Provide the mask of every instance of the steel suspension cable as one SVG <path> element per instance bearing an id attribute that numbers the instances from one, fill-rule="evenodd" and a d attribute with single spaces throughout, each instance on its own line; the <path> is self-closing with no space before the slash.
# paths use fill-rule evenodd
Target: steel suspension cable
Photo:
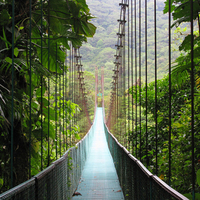
<path id="1" fill-rule="evenodd" d="M 145 0 L 145 85 L 146 89 L 145 94 L 146 94 L 145 101 L 146 117 L 145 115 L 146 125 L 146 164 L 147 168 L 149 164 L 148 153 L 148 120 L 147 115 L 148 117 L 147 113 L 148 105 L 148 99 L 147 101 L 148 93 L 147 86 L 148 82 L 147 75 L 147 58 L 148 60 L 147 51 L 148 53 L 147 45 L 148 47 L 147 42 L 147 0 Z"/>
<path id="2" fill-rule="evenodd" d="M 40 169 L 42 172 L 43 168 L 43 116 L 42 118 L 43 114 L 43 105 L 42 107 L 43 103 L 43 75 L 41 75 L 41 165 Z M 43 2 L 44 1 L 40 0 L 41 8 L 41 17 L 40 15 L 41 19 L 41 64 L 43 67 Z"/>
<path id="3" fill-rule="evenodd" d="M 110 101 L 107 124 L 110 130 L 112 126 L 114 126 L 113 122 L 117 120 L 117 126 L 116 126 L 119 131 L 118 136 L 119 134 L 120 141 L 124 141 L 122 142 L 127 144 L 126 125 L 126 97 L 125 93 L 126 83 L 126 66 L 125 57 L 126 53 L 125 44 L 125 23 L 126 7 L 128 6 L 127 1 L 123 1 L 118 5 L 121 6 L 119 23 L 119 30 L 117 34 L 118 36 L 117 43 L 116 48 L 117 46 L 115 58 L 115 63 L 114 61 L 115 66 L 113 80 L 112 85 L 112 89 Z M 115 112 L 112 112 L 113 107 L 114 106 L 113 101 L 117 101 L 117 104 L 115 109 L 114 107 L 114 111 L 116 108 L 116 115 L 118 116 L 113 116 Z M 122 126 L 124 127 L 123 132 L 125 131 L 124 137 L 122 139 Z"/>
<path id="4" fill-rule="evenodd" d="M 31 66 L 32 68 L 32 57 L 31 59 L 32 49 L 31 51 L 32 45 L 31 33 L 32 27 L 32 0 L 29 0 L 29 13 L 30 11 L 29 22 L 30 23 L 29 26 L 30 30 L 29 31 L 29 44 L 30 42 L 29 47 L 29 82 L 30 86 L 29 91 L 30 93 L 29 102 L 30 100 L 29 105 L 29 110 L 30 114 L 29 119 L 29 178 L 31 178 L 31 147 L 32 131 L 32 114 L 31 109 L 32 111 L 31 107 L 32 103 L 31 105 L 32 99 L 32 71 Z"/>
<path id="5" fill-rule="evenodd" d="M 66 141 L 65 139 L 65 152 L 68 148 L 68 140 L 67 142 L 68 133 L 67 118 L 68 112 L 66 108 L 67 104 L 68 96 L 67 86 L 68 80 L 67 82 L 68 78 L 68 75 L 67 77 L 68 73 L 68 66 L 67 68 L 68 62 L 68 52 L 66 49 L 66 60 L 65 75 L 65 89 L 64 87 L 65 93 L 65 109 L 64 107 L 65 113 L 65 129 L 66 127 L 65 132 L 66 133 L 65 137 Z"/>
<path id="6" fill-rule="evenodd" d="M 128 148 L 130 152 L 130 97 L 129 93 L 130 83 L 130 18 L 129 7 L 131 6 L 129 6 L 128 7 L 127 12 L 128 18 L 128 35 L 127 33 L 128 41 L 128 91 L 127 89 L 128 93 L 127 91 L 128 99 L 128 118 L 127 116 L 128 124 L 128 135 L 127 133 L 128 137 L 127 135 L 128 139 L 128 144 L 127 148 Z M 128 1 L 128 6 L 129 5 L 131 5 L 129 4 L 129 0 Z"/>
<path id="7" fill-rule="evenodd" d="M 155 140 L 156 148 L 155 152 L 156 158 L 156 171 L 155 173 L 157 176 L 158 172 L 158 135 L 157 131 L 158 133 L 157 126 L 158 126 L 157 121 L 157 23 L 156 6 L 156 0 L 154 0 L 154 38 L 155 46 L 154 44 L 155 58 Z"/>
<path id="8" fill-rule="evenodd" d="M 194 32 L 193 27 L 194 29 L 193 20 L 193 0 L 190 0 L 190 19 L 191 38 L 191 76 L 190 74 L 191 78 L 191 130 L 192 154 L 192 192 L 193 200 L 195 200 L 195 176 L 196 178 L 195 171 L 195 148 L 194 131 L 194 85 L 195 87 L 194 80 L 194 46 Z"/>
<path id="9" fill-rule="evenodd" d="M 77 103 L 76 92 L 77 92 L 76 87 L 76 71 L 77 73 L 76 68 L 76 61 L 77 57 L 76 59 L 77 53 L 77 52 L 76 48 L 73 48 L 74 52 L 73 61 L 74 59 L 73 66 L 74 71 L 73 69 L 74 73 L 74 85 L 73 89 L 74 95 L 74 103 Z M 76 108 L 74 115 L 74 119 L 73 117 L 74 120 L 74 124 L 73 122 L 74 126 L 76 123 L 77 113 L 77 109 Z M 73 145 L 74 143 L 74 136 L 73 138 Z"/>
<path id="10" fill-rule="evenodd" d="M 57 113 L 58 107 L 58 103 L 57 105 L 58 101 L 57 103 L 58 99 L 57 97 L 58 89 L 58 69 L 57 58 L 58 54 L 57 50 L 58 52 L 57 46 L 57 42 L 56 44 L 56 73 L 55 88 L 55 123 L 56 125 L 55 130 L 55 134 L 56 150 L 56 161 L 58 158 L 58 127 L 57 129 L 58 125 L 58 121 L 57 117 L 58 111 Z"/>
<path id="11" fill-rule="evenodd" d="M 65 120 L 64 122 L 65 116 L 65 111 L 64 113 L 65 107 L 65 80 L 64 82 L 65 74 L 65 68 L 63 65 L 63 94 L 62 92 L 63 100 L 63 105 L 62 110 L 63 108 L 63 120 L 62 118 L 63 122 L 63 129 L 62 127 L 63 131 L 63 147 L 64 153 L 66 149 L 64 148 L 66 147 L 65 142 Z"/>
<path id="12" fill-rule="evenodd" d="M 133 153 L 134 149 L 133 147 L 134 145 L 133 139 L 134 129 L 134 108 L 133 110 L 134 106 L 133 93 L 134 75 L 133 59 L 134 55 L 133 57 L 133 0 L 131 0 L 131 84 L 132 92 L 131 90 L 132 94 L 132 103 L 131 101 L 132 105 L 131 106 L 132 110 L 132 114 L 131 118 L 132 122 L 132 130 L 131 141 L 132 155 L 134 152 Z"/>
<path id="13" fill-rule="evenodd" d="M 66 71 L 65 86 L 66 96 L 66 100 L 65 98 L 66 102 L 66 105 L 65 110 L 68 110 L 67 109 L 67 102 L 69 99 L 69 93 L 68 88 L 69 78 L 68 73 L 69 75 L 68 65 L 69 63 L 68 58 L 69 60 L 68 50 L 66 50 L 66 56 L 67 54 L 66 63 L 66 67 L 67 65 Z M 67 125 L 68 119 L 67 121 L 68 117 L 68 112 L 66 111 L 66 115 L 65 113 L 67 119 L 66 120 L 66 151 L 68 148 L 68 123 Z"/>
<path id="14" fill-rule="evenodd" d="M 70 44 L 70 60 L 69 58 L 70 62 L 70 71 L 69 75 L 70 79 L 69 89 L 70 95 L 70 100 L 73 101 L 72 96 L 73 98 L 72 92 L 74 91 L 71 91 L 71 88 L 73 88 L 73 84 L 72 73 L 72 44 Z M 70 147 L 72 145 L 72 141 L 71 139 L 72 135 L 71 137 L 72 127 L 72 121 L 70 118 Z M 71 110 L 69 114 L 70 116 L 71 114 Z"/>
<path id="15" fill-rule="evenodd" d="M 12 85 L 11 94 L 12 98 L 11 113 L 11 149 L 10 166 L 10 175 L 11 181 L 10 185 L 12 189 L 13 185 L 13 173 L 14 157 L 14 138 L 13 140 L 14 132 L 14 79 L 15 81 L 14 76 L 15 72 L 14 71 L 14 50 L 15 40 L 14 36 L 15 26 L 15 0 L 12 0 L 12 72 L 11 77 L 12 75 Z"/>
<path id="16" fill-rule="evenodd" d="M 47 149 L 48 147 L 47 162 L 47 166 L 51 165 L 50 164 L 50 143 L 49 138 L 50 140 L 49 136 L 50 132 L 49 125 L 50 127 L 50 77 L 48 76 L 47 84 L 48 90 L 48 133 L 47 137 L 48 143 Z M 48 72 L 50 69 L 50 52 L 49 54 L 50 46 L 50 1 L 48 1 L 48 24 L 49 22 L 48 27 Z"/>
<path id="17" fill-rule="evenodd" d="M 135 29 L 135 38 L 134 36 L 135 42 L 135 97 L 136 95 L 135 100 L 135 135 L 136 133 L 135 138 L 135 155 L 137 158 L 137 136 L 138 138 L 137 133 L 137 11 L 136 0 L 134 0 L 134 13 L 135 23 L 134 21 Z"/>
<path id="18" fill-rule="evenodd" d="M 169 55 L 169 135 L 168 139 L 169 145 L 169 175 L 168 173 L 169 179 L 169 183 L 167 184 L 171 185 L 171 117 L 172 119 L 171 114 L 171 97 L 172 99 L 171 94 L 172 94 L 171 85 L 171 0 L 169 0 L 169 15 L 168 22 L 169 22 L 168 26 L 169 32 L 168 31 L 169 37 L 168 39 L 169 43 L 168 41 Z"/>
<path id="19" fill-rule="evenodd" d="M 139 156 L 140 162 L 142 157 L 141 150 L 142 152 L 141 146 L 142 142 L 141 133 L 141 1 L 139 1 L 139 84 L 138 82 L 139 88 L 139 134 L 140 148 L 139 152 L 140 152 Z"/>
<path id="20" fill-rule="evenodd" d="M 72 92 L 73 95 L 73 99 L 72 97 L 74 103 L 75 101 L 75 60 L 74 62 L 75 58 L 74 55 L 75 57 L 75 49 L 76 48 L 72 47 L 72 70 L 73 76 L 72 74 L 73 80 L 72 78 L 73 84 L 72 88 L 73 94 Z M 72 121 L 72 125 L 74 128 L 75 121 L 75 117 L 73 117 Z M 74 144 L 74 138 L 72 134 L 72 144 Z M 76 113 L 73 115 L 76 116 Z"/>
<path id="21" fill-rule="evenodd" d="M 62 105 L 61 100 L 61 74 L 59 74 L 59 142 L 60 152 L 59 150 L 60 154 L 60 158 L 62 155 L 62 131 L 61 122 L 62 124 L 61 119 L 61 109 Z"/>
<path id="22" fill-rule="evenodd" d="M 127 131 L 126 128 L 126 97 L 125 93 L 126 89 L 126 62 L 125 64 L 126 56 L 125 58 L 126 54 L 126 50 L 125 35 L 126 31 L 125 27 L 126 19 L 125 21 L 126 17 L 126 6 L 128 6 L 127 4 L 127 0 L 124 1 L 123 10 L 124 8 L 123 15 L 123 19 L 124 23 L 123 32 L 124 35 L 122 43 L 123 49 L 123 63 L 122 67 L 123 71 L 122 70 L 123 76 L 123 80 L 122 85 L 123 91 L 122 89 L 123 103 L 123 110 L 122 110 L 124 114 L 123 119 L 124 117 L 123 121 L 124 125 L 124 145 L 127 149 L 126 131 Z"/>

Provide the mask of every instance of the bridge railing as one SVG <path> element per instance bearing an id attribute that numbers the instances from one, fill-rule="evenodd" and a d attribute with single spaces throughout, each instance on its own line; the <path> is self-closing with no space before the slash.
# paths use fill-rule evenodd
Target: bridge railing
<path id="1" fill-rule="evenodd" d="M 168 185 L 155 175 L 154 175 L 137 159 L 123 146 L 122 146 L 109 130 L 106 124 L 104 123 L 106 137 L 111 154 L 113 158 L 114 163 L 118 176 L 124 195 L 125 199 L 130 200 L 135 199 L 156 200 L 165 199 L 169 199 L 188 200 L 188 199 Z M 105 117 L 104 120 L 105 123 Z"/>
<path id="2" fill-rule="evenodd" d="M 29 180 L 1 194 L 0 197 L 1 200 L 23 200 L 27 199 L 32 200 L 53 200 L 57 199 L 62 200 L 67 199 L 71 199 L 72 196 L 77 186 L 86 160 L 88 155 L 89 149 L 89 145 L 93 137 L 93 132 L 95 124 L 94 123 L 84 138 L 77 143 L 75 147 L 70 148 L 62 157 L 54 162 L 47 168 Z"/>

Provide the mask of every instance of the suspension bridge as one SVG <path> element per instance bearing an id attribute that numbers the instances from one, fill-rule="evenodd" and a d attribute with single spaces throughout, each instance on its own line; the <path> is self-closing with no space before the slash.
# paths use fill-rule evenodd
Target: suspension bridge
<path id="1" fill-rule="evenodd" d="M 92 98 L 88 92 L 90 88 L 85 78 L 81 57 L 81 44 L 89 36 L 93 36 L 95 28 L 88 20 L 92 18 L 84 1 L 29 1 L 20 8 L 18 0 L 11 3 L 4 0 L 1 4 L 1 11 L 4 15 L 5 23 L 1 20 L 1 76 L 2 80 L 0 85 L 1 137 L 0 189 L 1 189 L 0 199 L 30 200 L 95 199 L 134 199 L 139 200 L 198 199 L 198 186 L 196 182 L 196 171 L 198 167 L 198 145 L 194 141 L 198 139 L 195 127 L 195 103 L 194 36 L 193 18 L 189 19 L 191 27 L 190 55 L 190 81 L 191 88 L 189 106 L 190 118 L 189 141 L 184 140 L 182 145 L 188 145 L 187 152 L 187 164 L 181 163 L 190 172 L 186 175 L 190 181 L 188 189 L 188 195 L 184 195 L 172 188 L 176 181 L 173 177 L 172 169 L 176 154 L 173 131 L 174 109 L 178 109 L 174 104 L 171 71 L 172 73 L 171 58 L 171 25 L 171 13 L 172 5 L 170 0 L 169 3 L 168 45 L 167 50 L 169 55 L 168 68 L 168 80 L 164 98 L 168 104 L 164 114 L 159 118 L 161 110 L 158 98 L 159 90 L 158 82 L 157 49 L 156 0 L 154 0 L 154 58 L 154 78 L 153 93 L 148 93 L 148 28 L 147 10 L 148 0 L 144 1 L 142 6 L 141 1 L 123 0 L 119 3 L 120 8 L 119 27 L 117 34 L 116 54 L 114 56 L 114 63 L 109 106 L 104 101 L 104 70 L 102 66 L 100 82 L 97 67 L 93 81 L 95 94 Z M 163 163 L 159 164 L 160 156 L 164 152 L 162 158 L 167 166 L 161 171 Z M 141 40 L 142 30 L 144 26 L 145 40 L 143 44 Z M 142 71 L 144 71 L 145 82 L 144 87 L 142 85 Z M 191 1 L 190 12 L 193 17 L 193 1 Z M 163 120 L 167 128 L 162 128 L 159 123 Z M 147 112 L 143 117 L 142 106 Z M 148 121 L 153 115 L 153 121 Z M 146 58 L 143 63 L 141 57 Z M 142 23 L 142 14 L 145 18 Z M 154 102 L 150 102 L 150 96 Z M 64 19 L 68 24 L 64 24 Z"/>

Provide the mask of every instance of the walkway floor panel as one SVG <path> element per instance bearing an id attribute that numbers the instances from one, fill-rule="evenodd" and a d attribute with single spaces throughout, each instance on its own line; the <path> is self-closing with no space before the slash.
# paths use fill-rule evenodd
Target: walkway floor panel
<path id="1" fill-rule="evenodd" d="M 78 192 L 83 196 L 73 196 L 72 200 L 84 199 L 85 200 L 124 200 L 123 194 L 121 189 L 116 171 L 114 165 L 112 157 L 108 148 L 106 139 L 104 131 L 103 121 L 102 108 L 97 108 L 96 119 L 96 128 L 93 142 L 91 146 L 91 150 L 82 173 L 82 175 L 76 192 Z"/>

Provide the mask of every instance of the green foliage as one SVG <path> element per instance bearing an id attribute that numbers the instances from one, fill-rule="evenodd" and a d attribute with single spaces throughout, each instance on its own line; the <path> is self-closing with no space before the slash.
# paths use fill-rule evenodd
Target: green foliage
<path id="1" fill-rule="evenodd" d="M 64 99 L 64 94 L 70 93 L 62 86 L 55 96 L 55 86 L 60 84 L 55 82 L 57 76 L 63 77 L 63 72 L 67 73 L 67 68 L 64 64 L 66 56 L 66 50 L 70 48 L 70 41 L 74 47 L 80 47 L 83 42 L 87 41 L 87 37 L 92 37 L 97 29 L 90 21 L 93 17 L 90 12 L 85 0 L 74 0 L 64 1 L 52 0 L 50 1 L 43 1 L 42 5 L 37 1 L 32 2 L 32 14 L 30 19 L 29 7 L 29 3 L 22 4 L 21 1 L 15 1 L 14 54 L 14 66 L 15 70 L 14 77 L 14 158 L 14 186 L 28 179 L 29 169 L 29 156 L 31 156 L 31 175 L 35 175 L 43 168 L 56 159 L 56 149 L 60 146 L 59 153 L 60 155 L 74 143 L 67 143 L 74 137 L 80 140 L 78 126 L 71 127 L 71 123 L 75 113 L 78 113 L 79 107 L 68 99 L 66 94 Z M 10 184 L 10 152 L 11 112 L 11 101 L 12 75 L 11 71 L 12 65 L 12 8 L 12 1 L 6 0 L 0 3 L 0 71 L 0 170 L 0 188 L 1 192 L 7 190 Z M 31 155 L 29 155 L 29 144 L 31 144 Z M 31 129 L 31 141 L 29 141 L 29 135 Z M 56 108 L 55 101 L 59 102 Z M 40 164 L 43 158 L 43 166 Z M 65 147 L 61 149 L 60 144 Z M 31 41 L 29 37 L 31 31 Z M 30 20 L 32 25 L 30 29 Z"/>
<path id="2" fill-rule="evenodd" d="M 156 147 L 155 134 L 155 121 L 157 116 L 158 152 L 158 175 L 168 183 L 169 179 L 168 178 L 169 145 L 168 141 L 169 123 L 169 77 L 167 76 L 164 78 L 157 81 L 157 113 L 155 113 L 155 82 L 148 83 L 147 87 L 142 86 L 141 91 L 141 105 L 143 109 L 143 115 L 148 115 L 148 127 L 147 131 L 148 139 L 148 157 L 146 157 L 146 144 L 145 139 L 142 139 L 142 143 L 139 143 L 140 139 L 140 133 L 142 138 L 146 138 L 146 121 L 142 119 L 141 126 L 141 133 L 140 132 L 140 123 L 137 127 L 137 133 L 135 126 L 134 135 L 131 134 L 130 141 L 138 141 L 138 155 L 141 155 L 143 164 L 144 162 L 152 172 L 155 173 L 155 151 Z M 189 76 L 180 86 L 175 82 L 172 83 L 171 92 L 171 123 L 172 127 L 171 144 L 171 160 L 172 176 L 170 181 L 172 187 L 182 193 L 186 193 L 190 191 L 192 177 L 191 170 L 192 172 L 191 163 L 191 116 L 191 98 L 190 91 L 191 89 Z M 197 93 L 195 97 L 195 141 L 199 141 L 199 111 L 200 106 L 199 93 Z M 136 92 L 136 88 L 135 86 L 129 89 L 129 93 L 133 95 L 134 102 L 137 96 L 137 102 L 139 102 L 139 85 Z M 195 152 L 195 162 L 196 170 L 200 168 L 198 161 L 200 154 L 200 149 L 198 145 L 196 145 Z M 147 102 L 146 101 L 146 88 L 147 90 Z M 145 109 L 147 103 L 147 110 Z"/>
<path id="3" fill-rule="evenodd" d="M 196 174 L 197 183 L 200 188 L 200 169 L 199 169 Z M 184 195 L 191 200 L 193 200 L 193 195 L 191 193 L 188 193 L 184 194 Z M 195 193 L 195 198 L 196 200 L 200 200 L 200 193 Z"/>
<path id="4" fill-rule="evenodd" d="M 156 145 L 155 136 L 156 122 L 157 120 L 157 141 L 158 147 L 157 151 L 158 161 L 158 176 L 163 180 L 171 183 L 171 186 L 180 192 L 185 194 L 188 198 L 192 199 L 192 187 L 191 183 L 192 177 L 192 164 L 191 157 L 192 153 L 191 138 L 191 49 L 192 47 L 194 51 L 194 57 L 193 61 L 195 74 L 196 84 L 194 88 L 195 93 L 194 100 L 194 115 L 195 163 L 195 169 L 197 173 L 196 186 L 196 192 L 199 192 L 199 171 L 200 167 L 199 163 L 200 149 L 197 142 L 200 138 L 199 133 L 200 129 L 199 116 L 200 101 L 199 96 L 199 72 L 200 68 L 199 63 L 199 15 L 200 5 L 198 1 L 193 1 L 194 10 L 193 13 L 193 20 L 197 20 L 197 25 L 195 27 L 193 39 L 187 29 L 187 28 L 178 27 L 175 33 L 183 34 L 185 37 L 177 39 L 179 47 L 180 55 L 175 61 L 172 72 L 171 99 L 171 137 L 171 158 L 169 158 L 169 104 L 169 77 L 167 76 L 156 82 L 152 82 L 145 86 L 133 86 L 129 88 L 129 92 L 134 99 L 134 102 L 138 101 L 138 107 L 142 106 L 144 110 L 142 114 L 148 116 L 148 121 L 143 121 L 134 128 L 130 135 L 130 141 L 135 145 L 134 150 L 138 147 L 139 154 L 142 158 L 142 162 L 155 174 L 156 154 L 155 153 Z M 171 10 L 174 22 L 171 27 L 179 26 L 186 22 L 190 22 L 190 1 L 185 1 L 180 0 L 176 1 L 171 1 Z M 168 168 L 169 159 L 171 159 L 171 177 L 169 181 Z M 167 0 L 165 3 L 164 13 L 169 12 L 169 1 Z M 157 105 L 155 99 L 155 87 L 157 83 Z M 195 193 L 195 198 L 199 200 L 200 193 Z M 191 38 L 193 40 L 195 46 L 191 47 Z M 139 92 L 141 88 L 141 103 L 139 98 L 140 92 Z M 148 144 L 146 144 L 145 138 L 147 137 Z M 139 144 L 134 144 L 137 140 Z M 147 102 L 146 99 L 146 90 L 147 92 Z M 139 141 L 141 137 L 143 141 Z M 145 154 L 147 150 L 148 155 Z M 146 128 L 146 122 L 147 124 L 147 131 Z M 146 105 L 148 106 L 146 111 Z"/>

